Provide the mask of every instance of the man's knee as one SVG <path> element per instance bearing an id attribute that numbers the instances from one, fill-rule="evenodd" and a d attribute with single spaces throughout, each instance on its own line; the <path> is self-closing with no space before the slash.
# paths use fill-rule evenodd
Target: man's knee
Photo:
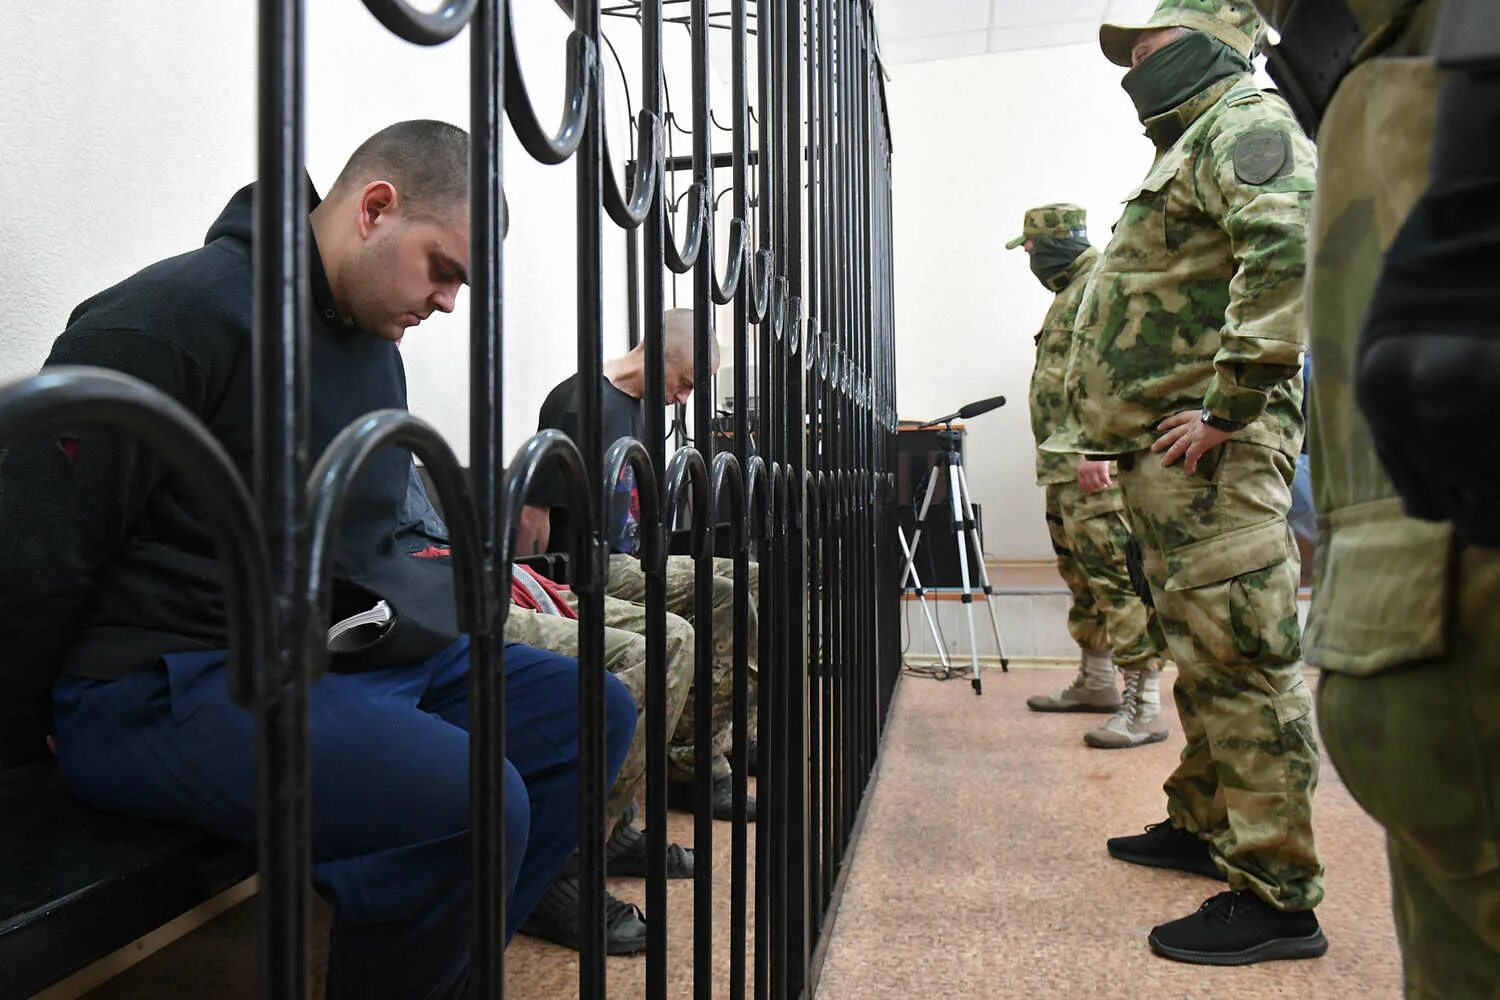
<path id="1" fill-rule="evenodd" d="M 612 782 L 623 764 L 637 724 L 638 710 L 636 703 L 626 685 L 613 675 L 606 674 L 604 678 L 605 728 L 605 748 L 608 771 Z"/>
<path id="2" fill-rule="evenodd" d="M 504 809 L 504 832 L 506 848 L 506 868 L 507 894 L 513 892 L 529 842 L 530 824 L 530 804 L 527 787 L 521 775 L 509 761 L 504 761 L 505 798 Z"/>

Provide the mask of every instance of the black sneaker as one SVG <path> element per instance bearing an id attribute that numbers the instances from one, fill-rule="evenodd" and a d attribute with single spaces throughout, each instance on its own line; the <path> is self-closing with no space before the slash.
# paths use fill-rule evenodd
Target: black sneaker
<path id="1" fill-rule="evenodd" d="M 714 781 L 712 788 L 711 803 L 711 815 L 717 820 L 733 820 L 733 780 L 731 776 Z M 691 813 L 695 811 L 693 782 L 689 781 L 668 783 L 668 806 L 675 810 Z M 756 821 L 757 812 L 756 798 L 747 794 L 747 822 Z"/>
<path id="2" fill-rule="evenodd" d="M 618 877 L 646 877 L 648 856 L 647 839 L 645 832 L 622 820 L 615 828 L 606 844 L 606 866 L 608 875 Z M 676 844 L 668 844 L 666 854 L 666 874 L 668 879 L 685 879 L 694 877 L 694 853 Z"/>
<path id="3" fill-rule="evenodd" d="M 532 913 L 518 928 L 521 933 L 544 939 L 574 950 L 579 950 L 579 927 L 581 907 L 581 892 L 578 877 L 564 874 L 556 880 Z M 626 903 L 606 893 L 605 903 L 606 953 L 610 955 L 628 955 L 645 951 L 647 944 L 647 929 L 642 911 L 636 905 Z"/>
<path id="4" fill-rule="evenodd" d="M 1148 939 L 1152 950 L 1158 954 L 1177 961 L 1211 965 L 1245 965 L 1269 960 L 1315 958 L 1326 954 L 1328 943 L 1312 911 L 1285 912 L 1277 910 L 1250 891 L 1228 891 L 1210 898 L 1193 914 L 1154 928 Z"/>
<path id="5" fill-rule="evenodd" d="M 1114 858 L 1138 865 L 1180 870 L 1202 875 L 1222 881 L 1228 881 L 1214 861 L 1208 843 L 1194 834 L 1175 828 L 1169 820 L 1145 827 L 1145 832 L 1134 836 L 1110 838 L 1107 842 L 1108 853 Z"/>

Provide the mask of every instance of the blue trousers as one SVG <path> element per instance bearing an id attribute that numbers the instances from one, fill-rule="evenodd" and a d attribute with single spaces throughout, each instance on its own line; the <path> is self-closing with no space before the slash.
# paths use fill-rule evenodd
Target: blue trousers
<path id="1" fill-rule="evenodd" d="M 312 853 L 315 886 L 334 908 L 327 986 L 328 998 L 450 998 L 464 995 L 469 963 L 469 645 L 466 637 L 424 663 L 361 673 L 324 675 L 309 688 Z M 167 655 L 156 669 L 111 682 L 63 677 L 53 691 L 60 766 L 79 799 L 101 808 L 190 824 L 242 842 L 254 839 L 256 826 L 256 766 L 253 717 L 228 696 L 224 652 Z M 505 769 L 508 918 L 506 940 L 533 909 L 576 849 L 579 812 L 578 666 L 575 659 L 512 643 L 505 650 L 507 741 Z M 607 788 L 624 761 L 636 721 L 636 708 L 624 684 L 605 674 Z"/>

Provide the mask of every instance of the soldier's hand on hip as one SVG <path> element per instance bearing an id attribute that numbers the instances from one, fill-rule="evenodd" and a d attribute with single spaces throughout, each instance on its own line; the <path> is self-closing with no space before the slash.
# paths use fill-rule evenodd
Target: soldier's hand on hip
<path id="1" fill-rule="evenodd" d="M 1233 437 L 1233 433 L 1214 428 L 1203 423 L 1200 410 L 1180 412 L 1158 423 L 1158 429 L 1164 432 L 1151 447 L 1153 452 L 1162 453 L 1162 464 L 1168 467 L 1185 456 L 1185 469 L 1190 474 L 1196 474 L 1198 462 L 1207 453 Z"/>
<path id="2" fill-rule="evenodd" d="M 1094 494 L 1110 487 L 1112 483 L 1109 460 L 1094 460 L 1081 456 L 1079 463 L 1077 480 L 1086 494 Z"/>

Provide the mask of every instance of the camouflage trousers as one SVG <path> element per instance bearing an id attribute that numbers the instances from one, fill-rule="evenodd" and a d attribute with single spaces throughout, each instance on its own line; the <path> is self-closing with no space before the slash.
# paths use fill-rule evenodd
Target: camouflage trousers
<path id="1" fill-rule="evenodd" d="M 1456 997 L 1500 997 L 1500 748 L 1500 618 L 1495 611 L 1500 595 L 1500 553 L 1466 549 L 1453 585 L 1443 650 L 1439 655 L 1363 677 L 1325 671 L 1319 686 L 1319 724 L 1328 753 L 1353 796 L 1387 831 L 1395 921 L 1402 949 L 1407 997 L 1422 1000 Z"/>
<path id="2" fill-rule="evenodd" d="M 1124 497 L 1118 485 L 1090 495 L 1075 481 L 1046 485 L 1046 519 L 1059 570 L 1073 597 L 1068 618 L 1069 632 L 1082 649 L 1095 652 L 1112 651 L 1115 664 L 1124 667 L 1160 667 L 1160 660 L 1148 629 L 1149 610 L 1132 587 L 1126 560 L 1126 548 L 1130 534 L 1124 513 Z"/>
<path id="3" fill-rule="evenodd" d="M 713 559 L 712 616 L 713 657 L 710 676 L 714 704 L 710 741 L 714 750 L 713 771 L 715 781 L 730 776 L 729 754 L 732 744 L 733 645 L 733 559 L 717 558 Z M 695 562 L 688 556 L 669 556 L 666 575 L 666 599 L 668 611 L 694 623 Z M 646 579 L 637 557 L 614 553 L 610 558 L 606 592 L 612 597 L 641 603 L 645 600 Z M 758 619 L 757 615 L 758 565 L 751 561 L 748 584 L 750 597 L 747 640 L 751 706 L 747 732 L 756 732 L 755 694 L 757 686 Z M 696 732 L 695 694 L 689 695 L 678 727 L 689 733 Z M 686 751 L 673 758 L 673 773 L 691 775 L 694 756 Z"/>
<path id="4" fill-rule="evenodd" d="M 1294 462 L 1278 450 L 1231 440 L 1201 460 L 1196 475 L 1187 473 L 1181 461 L 1165 468 L 1158 455 L 1144 451 L 1121 458 L 1119 480 L 1155 602 L 1157 640 L 1179 667 L 1174 696 L 1186 742 L 1177 768 L 1164 785 L 1172 823 L 1207 839 L 1235 889 L 1249 889 L 1280 910 L 1315 908 L 1324 893 L 1311 822 L 1311 804 L 1320 765 L 1310 715 L 1313 702 L 1301 672 L 1297 601 L 1299 562 L 1287 522 Z"/>
<path id="5" fill-rule="evenodd" d="M 637 704 L 637 726 L 624 763 L 605 803 L 606 830 L 611 830 L 626 815 L 643 786 L 646 772 L 645 747 L 646 666 L 645 607 L 625 601 L 605 598 L 604 667 L 624 683 Z M 680 719 L 694 676 L 693 626 L 675 614 L 666 614 L 667 729 L 671 735 L 668 748 L 669 777 L 677 781 L 691 777 L 692 731 L 683 733 Z M 579 621 L 532 611 L 512 605 L 505 628 L 505 641 L 522 643 L 576 658 L 579 650 Z M 684 774 L 680 762 L 685 751 L 689 767 Z M 576 604 L 576 597 L 569 592 L 569 599 Z"/>

